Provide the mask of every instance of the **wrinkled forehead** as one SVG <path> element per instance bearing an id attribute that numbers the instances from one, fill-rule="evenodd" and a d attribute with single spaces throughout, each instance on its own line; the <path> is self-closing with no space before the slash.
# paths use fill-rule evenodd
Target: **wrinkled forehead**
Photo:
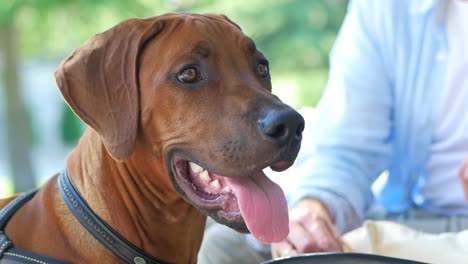
<path id="1" fill-rule="evenodd" d="M 256 46 L 253 40 L 245 35 L 238 26 L 223 16 L 213 15 L 204 15 L 184 14 L 182 15 L 176 15 L 168 17 L 165 21 L 163 31 L 163 39 L 165 39 L 161 45 L 165 45 L 167 49 L 185 53 L 194 53 L 206 57 L 216 50 L 226 51 L 234 48 L 253 54 L 257 51 Z"/>

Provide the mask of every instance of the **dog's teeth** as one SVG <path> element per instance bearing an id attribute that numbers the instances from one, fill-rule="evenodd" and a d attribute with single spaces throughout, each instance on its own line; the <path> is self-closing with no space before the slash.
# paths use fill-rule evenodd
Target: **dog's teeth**
<path id="1" fill-rule="evenodd" d="M 219 182 L 218 179 L 216 179 L 210 183 L 210 185 L 212 189 L 212 190 L 216 191 L 220 190 L 220 186 L 221 187 Z"/>
<path id="2" fill-rule="evenodd" d="M 230 193 L 231 192 L 231 188 L 229 186 L 225 186 L 222 190 L 222 193 Z"/>
<path id="3" fill-rule="evenodd" d="M 211 179 L 209 175 L 209 172 L 207 170 L 203 170 L 199 175 L 200 178 L 203 182 L 208 183 Z"/>
<path id="4" fill-rule="evenodd" d="M 201 172 L 205 170 L 200 166 L 192 162 L 189 162 L 189 165 L 192 172 L 196 174 L 200 173 Z"/>

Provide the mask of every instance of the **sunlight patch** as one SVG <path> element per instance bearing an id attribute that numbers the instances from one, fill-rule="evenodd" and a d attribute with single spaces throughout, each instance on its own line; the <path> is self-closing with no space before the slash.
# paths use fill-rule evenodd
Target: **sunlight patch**
<path id="1" fill-rule="evenodd" d="M 0 176 L 0 199 L 8 197 L 12 195 L 13 193 L 13 184 L 11 180 L 9 178 Z"/>

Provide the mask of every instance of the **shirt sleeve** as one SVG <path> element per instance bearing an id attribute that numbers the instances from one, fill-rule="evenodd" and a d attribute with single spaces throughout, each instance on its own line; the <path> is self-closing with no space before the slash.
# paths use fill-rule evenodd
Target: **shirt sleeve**
<path id="1" fill-rule="evenodd" d="M 381 22 L 381 17 L 377 15 L 380 1 L 357 0 L 350 2 L 346 16 L 330 56 L 330 67 L 329 80 L 323 96 L 317 108 L 315 122 L 306 125 L 302 149 L 290 179 L 291 184 L 286 192 L 289 206 L 293 206 L 302 199 L 308 197 L 318 198 L 328 206 L 340 231 L 345 232 L 357 226 L 363 221 L 365 212 L 373 201 L 372 183 L 388 166 L 392 151 L 392 98 L 391 83 L 379 39 L 382 35 L 378 26 Z"/>

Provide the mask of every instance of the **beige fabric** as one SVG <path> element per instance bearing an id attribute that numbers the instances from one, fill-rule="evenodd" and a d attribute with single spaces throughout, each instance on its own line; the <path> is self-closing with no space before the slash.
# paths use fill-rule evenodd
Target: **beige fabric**
<path id="1" fill-rule="evenodd" d="M 363 226 L 348 233 L 343 236 L 344 242 L 350 247 L 352 252 L 375 254 L 407 259 L 424 262 L 446 264 L 446 263 L 457 264 L 468 264 L 468 230 L 457 233 L 453 233 L 431 234 L 420 232 L 400 224 L 394 222 L 384 221 L 366 221 Z"/>

